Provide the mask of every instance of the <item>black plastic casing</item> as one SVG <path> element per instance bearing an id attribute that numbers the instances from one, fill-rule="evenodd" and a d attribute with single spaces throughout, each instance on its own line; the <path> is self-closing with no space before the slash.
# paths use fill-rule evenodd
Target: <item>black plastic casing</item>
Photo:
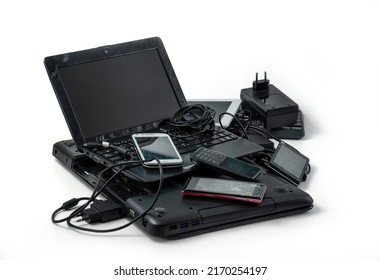
<path id="1" fill-rule="evenodd" d="M 298 104 L 296 103 L 277 88 L 273 85 L 269 85 L 269 94 L 268 98 L 264 99 L 260 99 L 254 92 L 252 88 L 242 89 L 240 97 L 243 101 L 242 104 L 242 108 L 258 114 L 262 120 L 264 124 L 265 128 L 270 129 L 295 124 L 297 120 L 299 109 Z"/>
<path id="2" fill-rule="evenodd" d="M 270 134 L 278 138 L 283 139 L 290 139 L 297 140 L 302 139 L 305 135 L 305 130 L 304 125 L 303 114 L 301 110 L 299 110 L 297 120 L 297 122 L 293 124 L 276 128 L 266 129 L 262 120 L 256 117 L 251 120 L 251 125 L 267 131 Z M 268 140 L 260 134 L 253 131 L 249 131 L 249 139 L 254 142 L 268 149 L 274 149 L 273 142 Z M 258 137 L 261 136 L 262 138 Z M 265 138 L 262 140 L 260 139 Z"/>

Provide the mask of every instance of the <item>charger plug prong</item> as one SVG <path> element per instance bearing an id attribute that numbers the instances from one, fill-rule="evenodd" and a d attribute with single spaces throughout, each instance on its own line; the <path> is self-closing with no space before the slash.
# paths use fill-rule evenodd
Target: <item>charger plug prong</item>
<path id="1" fill-rule="evenodd" d="M 253 94 L 257 96 L 258 98 L 262 99 L 266 99 L 269 95 L 270 82 L 267 78 L 267 74 L 265 70 L 264 75 L 264 79 L 258 79 L 258 74 L 256 71 L 256 80 L 253 82 L 252 89 Z"/>

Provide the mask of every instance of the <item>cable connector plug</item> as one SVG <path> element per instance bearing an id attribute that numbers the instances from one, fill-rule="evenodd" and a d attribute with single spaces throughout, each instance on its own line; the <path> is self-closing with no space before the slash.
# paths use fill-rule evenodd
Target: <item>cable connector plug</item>
<path id="1" fill-rule="evenodd" d="M 101 143 L 95 142 L 87 142 L 83 144 L 84 147 L 93 148 L 100 147 L 107 148 L 111 148 L 115 150 L 119 153 L 127 160 L 131 160 L 132 157 L 127 153 L 131 152 L 125 148 L 121 146 L 117 146 L 113 145 L 106 141 L 102 141 Z"/>
<path id="2" fill-rule="evenodd" d="M 81 214 L 82 218 L 78 221 L 85 221 L 89 224 L 99 222 L 103 223 L 118 219 L 124 216 L 121 206 L 109 200 L 95 200 L 88 209 L 83 210 Z"/>
<path id="3" fill-rule="evenodd" d="M 263 99 L 268 98 L 269 96 L 269 90 L 270 82 L 267 78 L 267 74 L 268 73 L 264 72 L 264 79 L 258 80 L 258 74 L 256 71 L 256 78 L 254 82 L 253 83 L 252 90 L 254 95 L 255 94 L 258 98 Z"/>
<path id="4" fill-rule="evenodd" d="M 78 204 L 81 199 L 82 198 L 73 198 L 63 203 L 60 209 L 64 210 L 68 210 L 74 207 Z"/>

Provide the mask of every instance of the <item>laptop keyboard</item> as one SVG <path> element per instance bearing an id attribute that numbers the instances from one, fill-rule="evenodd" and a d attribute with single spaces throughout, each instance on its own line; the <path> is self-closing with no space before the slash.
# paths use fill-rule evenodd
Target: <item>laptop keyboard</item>
<path id="1" fill-rule="evenodd" d="M 111 148 L 97 147 L 92 149 L 92 153 L 93 152 L 98 155 L 102 158 L 107 160 L 114 164 L 116 164 L 121 163 L 125 161 L 125 159 L 119 152 Z M 134 144 L 131 138 L 127 139 L 112 143 L 115 146 L 119 146 L 125 148 L 129 157 L 128 161 L 129 160 L 139 160 L 139 158 L 135 149 Z"/>
<path id="2" fill-rule="evenodd" d="M 231 141 L 238 138 L 236 135 L 225 130 L 220 129 L 216 128 L 213 133 L 204 133 L 196 135 L 192 135 L 185 130 L 179 129 L 167 130 L 168 134 L 172 135 L 171 137 L 179 153 L 182 154 L 194 151 L 200 147 L 209 147 L 218 144 L 226 142 Z M 101 158 L 105 159 L 110 162 L 114 164 L 122 163 L 125 160 L 122 155 L 118 153 L 115 149 L 101 147 L 97 147 L 90 149 Z M 127 150 L 127 154 L 131 157 L 127 160 L 139 160 L 132 138 L 127 138 L 126 139 L 111 143 L 116 146 L 120 146 Z M 175 137 L 174 135 L 182 136 L 180 137 Z M 190 136 L 185 136 L 188 134 Z"/>

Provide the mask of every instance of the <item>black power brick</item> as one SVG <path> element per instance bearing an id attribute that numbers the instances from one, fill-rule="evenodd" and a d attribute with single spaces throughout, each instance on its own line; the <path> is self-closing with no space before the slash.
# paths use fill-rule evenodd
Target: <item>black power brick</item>
<path id="1" fill-rule="evenodd" d="M 242 89 L 240 97 L 242 101 L 242 108 L 250 111 L 254 114 L 257 114 L 259 118 L 263 121 L 265 128 L 270 129 L 291 125 L 297 123 L 297 119 L 299 111 L 299 107 L 295 102 L 273 85 L 269 83 L 271 82 L 266 78 L 266 71 L 264 79 L 258 80 L 258 75 L 256 72 L 256 78 L 251 88 Z"/>
<path id="2" fill-rule="evenodd" d="M 115 203 L 109 200 L 94 200 L 94 202 L 92 203 L 90 208 L 83 210 L 82 214 L 81 215 L 83 220 L 90 224 L 94 223 L 99 222 L 103 223 L 122 218 L 124 215 L 122 207 Z"/>

